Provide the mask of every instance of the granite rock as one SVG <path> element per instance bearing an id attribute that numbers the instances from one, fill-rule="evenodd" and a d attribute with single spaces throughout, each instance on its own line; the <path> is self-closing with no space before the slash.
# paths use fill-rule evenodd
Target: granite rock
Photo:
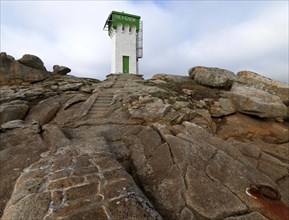
<path id="1" fill-rule="evenodd" d="M 24 55 L 23 55 L 21 59 L 18 60 L 18 62 L 26 66 L 36 69 L 46 71 L 46 69 L 42 60 L 38 57 L 34 55 L 26 54 Z"/>
<path id="2" fill-rule="evenodd" d="M 46 71 L 44 66 L 42 66 L 40 61 L 38 62 L 37 63 L 34 59 L 31 63 L 36 62 L 32 66 L 29 60 L 28 65 L 27 67 L 27 63 L 25 62 L 24 61 L 25 65 L 13 59 L 8 55 L 6 53 L 2 52 L 0 55 L 0 64 L 1 68 L 0 75 L 0 83 L 1 85 L 14 84 L 20 84 L 24 82 L 36 82 L 41 81 L 47 78 L 51 75 L 51 73 Z M 37 68 L 34 67 L 37 66 Z"/>
<path id="3" fill-rule="evenodd" d="M 197 66 L 190 69 L 189 72 L 190 77 L 192 78 L 198 83 L 202 85 L 207 86 L 219 88 L 230 88 L 234 79 L 235 76 L 233 72 L 224 69 L 207 67 Z"/>
<path id="4" fill-rule="evenodd" d="M 24 104 L 30 109 L 20 111 L 23 115 L 2 124 L 0 128 L 0 186 L 0 214 L 4 220 L 17 219 L 138 219 L 200 220 L 207 219 L 259 219 L 282 220 L 289 214 L 288 171 L 289 166 L 288 153 L 288 120 L 272 118 L 279 115 L 282 102 L 279 97 L 258 88 L 258 115 L 253 115 L 246 107 L 243 113 L 237 113 L 246 102 L 239 106 L 231 94 L 235 88 L 230 91 L 204 86 L 187 77 L 162 75 L 158 76 L 164 83 L 155 83 L 155 79 L 143 80 L 141 76 L 133 75 L 110 74 L 105 81 L 75 77 L 67 75 L 50 74 L 48 78 L 37 81 L 14 81 L 6 81 L 0 89 L 0 107 Z M 252 183 L 267 185 L 278 191 L 281 196 L 281 200 L 272 200 L 264 196 L 264 191 L 256 192 L 253 198 L 246 191 Z M 10 64 L 16 62 L 26 68 L 8 55 L 1 53 L 5 65 L 1 66 L 1 73 L 10 71 Z M 278 101 L 279 105 L 273 105 L 272 100 Z M 273 99 L 260 95 L 260 91 Z M 242 91 L 236 91 L 238 96 L 242 96 Z"/>
<path id="5" fill-rule="evenodd" d="M 71 72 L 71 69 L 67 67 L 63 66 L 55 65 L 53 66 L 53 70 L 52 74 L 65 75 L 70 72 Z"/>
<path id="6" fill-rule="evenodd" d="M 239 71 L 236 76 L 235 81 L 241 84 L 256 88 L 257 89 L 263 90 L 271 94 L 279 97 L 282 101 L 282 102 L 287 103 L 289 104 L 289 85 L 284 83 L 279 82 L 250 71 Z"/>
<path id="7" fill-rule="evenodd" d="M 237 111 L 247 114 L 254 115 L 261 117 L 281 117 L 286 116 L 287 112 L 287 108 L 279 97 L 271 94 L 265 91 L 246 86 L 236 84 L 231 88 L 230 94 L 232 101 L 236 107 Z"/>
<path id="8" fill-rule="evenodd" d="M 14 120 L 23 120 L 26 114 L 29 109 L 28 102 L 20 100 L 14 100 L 10 102 L 0 105 L 0 125 L 6 122 L 8 122 Z"/>

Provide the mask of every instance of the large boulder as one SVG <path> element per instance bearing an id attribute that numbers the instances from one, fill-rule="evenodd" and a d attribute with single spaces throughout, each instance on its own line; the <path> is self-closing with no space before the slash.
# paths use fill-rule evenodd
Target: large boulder
<path id="1" fill-rule="evenodd" d="M 66 75 L 67 73 L 71 72 L 71 69 L 67 67 L 63 66 L 55 65 L 53 66 L 53 70 L 52 74 L 62 75 Z"/>
<path id="2" fill-rule="evenodd" d="M 51 73 L 46 71 L 47 70 L 42 70 L 30 67 L 21 63 L 17 61 L 12 57 L 3 52 L 1 53 L 0 54 L 0 85 L 2 85 L 21 84 L 23 82 L 28 82 L 28 83 L 41 81 L 51 76 Z"/>
<path id="3" fill-rule="evenodd" d="M 286 116 L 287 112 L 287 108 L 282 102 L 280 98 L 265 91 L 251 87 L 240 85 L 235 84 L 232 88 L 230 94 L 232 100 L 236 107 L 237 111 L 247 114 L 254 115 L 261 117 L 281 117 Z"/>
<path id="4" fill-rule="evenodd" d="M 15 100 L 8 103 L 3 103 L 5 104 L 0 105 L 0 125 L 4 123 L 9 121 L 23 119 L 27 112 L 29 108 L 26 101 L 16 100 Z"/>
<path id="5" fill-rule="evenodd" d="M 278 96 L 284 103 L 288 103 L 289 105 L 289 85 L 284 83 L 279 82 L 250 71 L 241 71 L 237 73 L 235 80 L 235 81 L 241 84 L 242 84 L 269 92 L 270 94 Z"/>
<path id="6" fill-rule="evenodd" d="M 57 102 L 50 103 L 45 100 L 41 102 L 30 111 L 28 117 L 27 115 L 27 120 L 36 120 L 41 125 L 45 124 L 51 121 L 55 116 L 59 109 L 61 105 Z"/>
<path id="7" fill-rule="evenodd" d="M 26 121 L 30 121 L 34 120 L 38 122 L 41 126 L 48 123 L 55 118 L 57 114 L 64 102 L 66 102 L 70 97 L 71 99 L 71 95 L 64 95 L 62 96 L 58 96 L 49 98 L 39 102 L 37 105 L 32 107 L 28 113 L 25 119 Z"/>
<path id="8" fill-rule="evenodd" d="M 22 58 L 17 61 L 24 65 L 35 69 L 42 70 L 46 71 L 46 69 L 42 60 L 38 57 L 34 55 L 26 54 L 22 56 Z"/>
<path id="9" fill-rule="evenodd" d="M 190 69 L 189 68 L 189 73 L 190 77 L 194 79 L 197 83 L 202 85 L 207 86 L 218 88 L 230 88 L 234 79 L 235 76 L 233 72 L 224 69 L 207 67 L 199 66 L 197 66 Z"/>

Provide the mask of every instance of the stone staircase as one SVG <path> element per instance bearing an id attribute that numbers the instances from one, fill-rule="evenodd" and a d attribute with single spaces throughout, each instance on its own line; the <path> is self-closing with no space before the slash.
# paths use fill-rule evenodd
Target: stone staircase
<path id="1" fill-rule="evenodd" d="M 124 88 L 125 84 L 129 81 L 143 80 L 142 75 L 132 75 L 116 74 L 112 74 L 107 76 L 107 80 L 111 82 L 113 82 L 113 84 L 111 87 L 103 89 L 98 95 L 94 103 L 90 109 L 88 113 L 88 118 L 93 119 L 101 119 L 109 117 L 109 108 L 112 102 L 114 94 L 116 91 L 126 93 L 124 94 L 128 93 Z"/>
<path id="2" fill-rule="evenodd" d="M 93 119 L 102 118 L 106 117 L 113 98 L 114 92 L 115 91 L 109 90 L 111 91 L 104 90 L 106 91 L 100 92 L 100 93 L 90 110 L 88 116 L 88 117 Z"/>

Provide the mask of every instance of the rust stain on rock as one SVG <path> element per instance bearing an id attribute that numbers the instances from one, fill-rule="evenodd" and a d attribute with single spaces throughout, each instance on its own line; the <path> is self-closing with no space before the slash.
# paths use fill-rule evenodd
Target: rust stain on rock
<path id="1" fill-rule="evenodd" d="M 261 204 L 261 210 L 259 210 L 263 215 L 270 219 L 275 220 L 289 220 L 289 208 L 281 199 L 281 197 L 278 191 L 272 187 L 266 185 L 262 185 L 256 184 L 253 183 L 248 190 L 248 193 Z"/>

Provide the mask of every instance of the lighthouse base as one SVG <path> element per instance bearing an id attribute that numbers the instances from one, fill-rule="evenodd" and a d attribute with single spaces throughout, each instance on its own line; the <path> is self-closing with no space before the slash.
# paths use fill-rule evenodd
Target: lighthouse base
<path id="1" fill-rule="evenodd" d="M 144 80 L 143 75 L 137 74 L 110 74 L 106 76 L 106 79 L 110 81 L 118 80 L 123 81 L 127 81 L 131 80 L 136 81 L 140 81 Z"/>

